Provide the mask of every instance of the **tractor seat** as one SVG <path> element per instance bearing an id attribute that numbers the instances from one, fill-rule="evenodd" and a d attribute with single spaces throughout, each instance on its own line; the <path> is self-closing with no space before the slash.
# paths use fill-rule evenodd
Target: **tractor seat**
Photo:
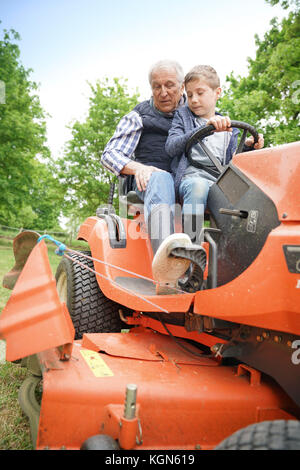
<path id="1" fill-rule="evenodd" d="M 136 192 L 132 190 L 128 192 L 126 198 L 127 196 L 127 204 L 143 204 L 143 201 L 141 200 Z"/>
<path id="2" fill-rule="evenodd" d="M 143 209 L 144 205 L 143 201 L 139 197 L 137 193 L 131 189 L 132 185 L 132 175 L 125 177 L 119 177 L 119 197 L 120 209 L 124 215 L 126 214 L 131 215 L 135 215 L 138 213 L 143 213 L 144 211 Z"/>

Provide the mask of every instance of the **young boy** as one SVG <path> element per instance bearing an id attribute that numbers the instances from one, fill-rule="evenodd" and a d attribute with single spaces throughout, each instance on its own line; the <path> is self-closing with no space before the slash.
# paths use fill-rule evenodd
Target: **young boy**
<path id="1" fill-rule="evenodd" d="M 202 149 L 200 144 L 196 144 L 191 150 L 193 158 L 200 164 L 200 168 L 194 166 L 189 163 L 184 152 L 187 141 L 195 132 L 198 128 L 213 124 L 216 129 L 215 133 L 202 140 L 207 148 L 219 161 L 221 165 L 227 165 L 232 158 L 237 146 L 238 129 L 232 129 L 229 117 L 216 114 L 216 104 L 221 94 L 220 81 L 216 72 L 211 66 L 200 65 L 193 68 L 185 77 L 184 81 L 188 105 L 176 110 L 166 144 L 166 151 L 170 156 L 179 160 L 178 166 L 175 178 L 175 190 L 182 207 L 184 230 L 190 237 L 193 243 L 200 243 L 199 236 L 202 226 L 209 189 L 217 178 L 214 165 L 210 159 Z M 258 143 L 253 146 L 257 149 L 263 147 L 263 139 L 261 135 Z M 244 142 L 250 148 L 253 143 L 253 136 Z"/>

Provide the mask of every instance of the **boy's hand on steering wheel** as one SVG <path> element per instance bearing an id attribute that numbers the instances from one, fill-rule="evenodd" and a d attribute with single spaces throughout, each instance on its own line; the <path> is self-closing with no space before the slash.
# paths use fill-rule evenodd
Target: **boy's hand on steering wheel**
<path id="1" fill-rule="evenodd" d="M 208 120 L 207 125 L 208 125 L 212 124 L 215 128 L 217 133 L 218 132 L 222 132 L 227 131 L 232 132 L 231 123 L 231 121 L 229 117 L 227 116 L 223 116 L 215 115 L 215 116 L 211 118 Z"/>

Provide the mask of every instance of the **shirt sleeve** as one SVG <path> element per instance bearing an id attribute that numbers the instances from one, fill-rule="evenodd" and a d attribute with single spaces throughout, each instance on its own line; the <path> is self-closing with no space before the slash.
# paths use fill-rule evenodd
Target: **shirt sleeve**
<path id="1" fill-rule="evenodd" d="M 143 127 L 141 116 L 136 111 L 132 111 L 123 117 L 119 123 L 114 134 L 107 144 L 101 157 L 101 162 L 106 169 L 118 176 L 119 176 L 125 165 L 129 163 L 139 141 Z"/>

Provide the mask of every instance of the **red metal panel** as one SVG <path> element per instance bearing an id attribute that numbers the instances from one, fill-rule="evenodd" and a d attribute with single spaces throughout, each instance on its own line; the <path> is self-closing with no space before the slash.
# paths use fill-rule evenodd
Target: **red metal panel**
<path id="1" fill-rule="evenodd" d="M 167 336 L 155 332 L 144 328 L 135 328 L 128 334 L 111 333 L 95 334 L 84 334 L 82 342 L 82 347 L 97 351 L 101 351 L 114 356 L 132 358 L 153 361 L 161 361 L 162 359 L 178 364 L 195 364 L 211 366 L 217 366 L 218 362 L 213 358 L 199 357 L 201 351 L 197 348 L 181 339 L 177 337 L 176 341 L 184 347 L 188 347 L 188 349 L 196 354 L 195 356 L 183 349 L 176 343 Z"/>
<path id="2" fill-rule="evenodd" d="M 137 402 L 143 442 L 140 446 L 136 445 L 134 449 L 193 449 L 197 448 L 210 449 L 230 434 L 243 427 L 258 421 L 266 413 L 269 419 L 292 418 L 299 410 L 281 389 L 271 380 L 264 376 L 261 380 L 249 380 L 248 374 L 242 374 L 233 366 L 208 367 L 197 364 L 176 364 L 169 361 L 152 361 L 130 358 L 116 357 L 101 353 L 92 353 L 93 362 L 102 361 L 112 374 L 96 374 L 97 367 L 93 368 L 82 355 L 83 350 L 80 342 L 75 342 L 71 361 L 61 363 L 64 370 L 45 370 L 43 377 L 43 395 L 37 444 L 38 449 L 46 448 L 57 449 L 64 446 L 68 449 L 78 449 L 85 440 L 92 435 L 103 433 L 110 428 L 108 421 L 108 409 L 120 410 L 124 406 L 126 385 L 132 383 L 137 385 Z"/>
<path id="3" fill-rule="evenodd" d="M 251 265 L 242 274 L 232 281 L 215 289 L 197 292 L 195 298 L 194 312 L 234 322 L 300 335 L 300 298 L 299 275 L 288 271 L 283 249 L 283 245 L 300 245 L 300 224 L 291 224 L 283 224 L 272 231 L 260 253 Z"/>
<path id="4" fill-rule="evenodd" d="M 33 249 L 20 275 L 9 299 L 1 314 L 0 321 L 0 337 L 6 340 L 6 360 L 13 361 L 31 355 L 44 350 L 74 342 L 74 329 L 66 305 L 61 303 L 56 288 L 56 284 L 50 266 L 45 242 L 41 241 Z"/>
<path id="5" fill-rule="evenodd" d="M 263 149 L 245 154 L 238 154 L 233 159 L 233 163 L 271 198 L 275 204 L 277 208 L 279 220 L 288 221 L 300 221 L 300 193 L 299 189 L 300 173 L 300 142 L 295 142 L 276 147 Z"/>
<path id="6" fill-rule="evenodd" d="M 187 293 L 175 295 L 143 295 L 143 297 L 156 305 L 149 303 L 138 295 L 111 282 L 118 276 L 132 276 L 116 268 L 103 264 L 103 262 L 122 268 L 142 276 L 152 279 L 152 250 L 148 236 L 144 231 L 137 229 L 138 224 L 136 220 L 132 220 L 122 219 L 127 235 L 127 242 L 126 249 L 120 248 L 111 248 L 105 221 L 94 217 L 90 217 L 84 222 L 79 231 L 78 238 L 83 238 L 87 240 L 91 249 L 92 255 L 96 260 L 101 260 L 94 262 L 95 270 L 101 275 L 97 275 L 97 280 L 101 289 L 106 296 L 111 299 L 134 310 L 141 311 L 163 311 L 162 309 L 172 312 L 184 312 L 188 311 L 195 295 Z M 105 276 L 108 280 L 101 276 Z"/>

